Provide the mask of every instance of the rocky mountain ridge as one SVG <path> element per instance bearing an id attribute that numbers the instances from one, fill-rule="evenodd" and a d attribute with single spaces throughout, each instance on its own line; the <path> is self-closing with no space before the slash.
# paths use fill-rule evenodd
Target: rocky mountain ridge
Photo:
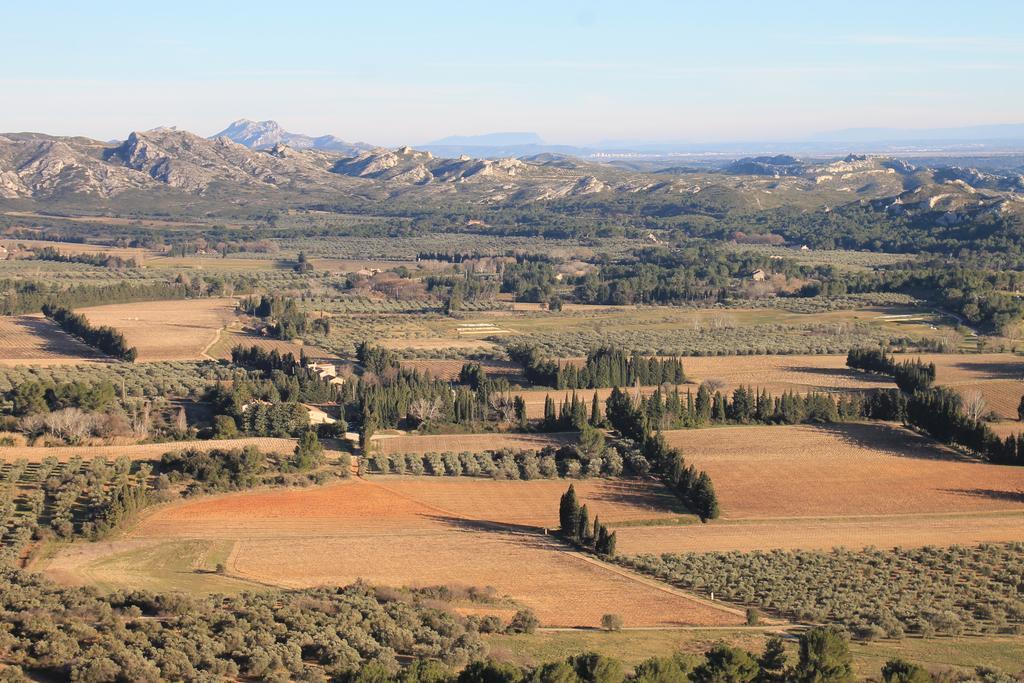
<path id="1" fill-rule="evenodd" d="M 408 147 L 395 149 L 375 148 L 349 153 L 307 147 L 298 149 L 281 141 L 262 148 L 280 132 L 271 126 L 249 141 L 259 150 L 221 136 L 208 139 L 173 127 L 133 132 L 121 143 L 29 133 L 0 135 L 0 199 L 44 205 L 56 201 L 128 201 L 138 206 L 153 197 L 165 202 L 205 201 L 213 205 L 265 202 L 280 206 L 332 203 L 344 198 L 378 201 L 407 197 L 420 201 L 450 198 L 478 204 L 523 204 L 581 197 L 650 196 L 671 202 L 674 196 L 707 197 L 747 211 L 794 204 L 828 209 L 853 202 L 876 202 L 892 211 L 925 211 L 954 217 L 985 210 L 1021 211 L 1024 182 L 1020 175 L 998 174 L 953 166 L 931 169 L 888 157 L 852 155 L 829 161 L 804 161 L 788 156 L 743 159 L 715 172 L 679 168 L 648 172 L 551 153 L 524 158 L 446 158 Z"/>
<path id="2" fill-rule="evenodd" d="M 212 139 L 224 137 L 251 149 L 270 149 L 282 143 L 294 149 L 313 149 L 343 153 L 353 155 L 373 148 L 374 146 L 359 142 L 351 143 L 331 135 L 312 136 L 286 131 L 277 121 L 269 120 L 256 122 L 248 119 L 239 119 L 228 125 L 225 129 L 210 137 Z"/>

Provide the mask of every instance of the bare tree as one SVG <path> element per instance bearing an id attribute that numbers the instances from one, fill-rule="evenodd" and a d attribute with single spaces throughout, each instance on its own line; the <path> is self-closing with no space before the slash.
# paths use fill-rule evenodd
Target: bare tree
<path id="1" fill-rule="evenodd" d="M 964 410 L 967 417 L 972 421 L 977 422 L 981 420 L 985 414 L 987 409 L 987 403 L 983 396 L 980 392 L 976 391 L 964 398 Z"/>
<path id="2" fill-rule="evenodd" d="M 702 383 L 707 389 L 709 393 L 713 395 L 715 392 L 720 391 L 725 387 L 725 383 L 722 379 L 716 378 L 707 378 Z"/>
<path id="3" fill-rule="evenodd" d="M 36 413 L 27 415 L 19 419 L 19 425 L 20 429 L 31 437 L 38 436 L 42 434 L 46 429 L 46 418 L 45 414 Z"/>
<path id="4" fill-rule="evenodd" d="M 90 435 L 95 421 L 92 415 L 74 407 L 69 407 L 49 414 L 44 420 L 48 431 L 69 443 L 76 444 L 80 442 Z"/>
<path id="5" fill-rule="evenodd" d="M 177 436 L 182 437 L 188 434 L 188 425 L 186 412 L 183 407 L 179 407 L 175 415 L 174 422 L 174 431 Z"/>
<path id="6" fill-rule="evenodd" d="M 497 415 L 499 422 L 510 424 L 515 421 L 516 417 L 514 398 L 509 392 L 493 392 L 487 395 L 488 407 Z"/>
<path id="7" fill-rule="evenodd" d="M 439 417 L 443 406 L 443 402 L 440 397 L 421 397 L 412 401 L 409 410 L 410 414 L 422 423 L 428 425 Z"/>
<path id="8" fill-rule="evenodd" d="M 148 437 L 152 426 L 152 405 L 150 401 L 146 399 L 131 402 L 126 407 L 127 416 L 130 428 L 135 436 L 142 438 Z"/>

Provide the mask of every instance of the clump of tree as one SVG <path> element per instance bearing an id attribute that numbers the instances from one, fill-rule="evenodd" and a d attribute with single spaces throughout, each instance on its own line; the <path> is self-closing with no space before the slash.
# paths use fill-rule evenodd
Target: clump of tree
<path id="1" fill-rule="evenodd" d="M 623 461 L 617 450 L 608 448 L 594 449 L 582 442 L 576 445 L 569 445 L 558 448 L 549 446 L 538 451 L 507 449 L 474 453 L 466 451 L 457 453 L 451 451 L 441 452 L 395 454 L 375 453 L 368 458 L 368 471 L 372 473 L 448 476 L 486 477 L 501 480 L 526 480 L 564 478 L 585 478 L 599 476 L 620 476 L 623 470 Z"/>
<path id="2" fill-rule="evenodd" d="M 135 258 L 125 258 L 105 253 L 89 253 L 71 254 L 63 252 L 53 247 L 43 247 L 33 251 L 33 259 L 69 263 L 81 263 L 105 268 L 118 269 L 139 268 L 138 263 Z"/>
<path id="3" fill-rule="evenodd" d="M 804 395 L 791 390 L 779 396 L 773 396 L 763 389 L 759 391 L 750 386 L 739 386 L 730 393 L 724 393 L 708 382 L 701 384 L 695 395 L 689 388 L 684 395 L 677 388 L 667 391 L 660 387 L 648 396 L 638 397 L 637 410 L 645 416 L 650 427 L 655 430 L 703 427 L 712 424 L 779 424 L 828 423 L 858 419 L 864 416 L 867 406 L 865 399 L 856 395 L 838 395 L 822 392 L 810 392 Z"/>
<path id="4" fill-rule="evenodd" d="M 615 387 L 606 402 L 606 415 L 608 422 L 622 437 L 635 443 L 638 456 L 650 471 L 659 475 L 671 488 L 686 507 L 704 522 L 717 518 L 720 513 L 718 501 L 710 478 L 706 472 L 698 471 L 693 465 L 687 466 L 681 451 L 668 446 L 660 432 L 651 430 L 647 416 L 628 394 Z M 638 462 L 636 457 L 626 459 L 627 463 Z"/>
<path id="5" fill-rule="evenodd" d="M 167 474 L 170 482 L 175 483 L 185 482 L 193 486 L 189 491 L 223 491 L 250 488 L 263 482 L 263 476 L 268 470 L 267 456 L 254 446 L 247 446 L 241 449 L 187 449 L 165 453 L 159 463 L 159 468 L 162 473 Z"/>
<path id="6" fill-rule="evenodd" d="M 82 314 L 77 314 L 67 308 L 45 304 L 42 308 L 43 314 L 55 322 L 68 333 L 109 356 L 129 362 L 133 362 L 137 357 L 137 350 L 129 345 L 122 333 L 110 326 L 93 326 Z"/>
<path id="7" fill-rule="evenodd" d="M 5 679 L 20 680 L 20 666 L 48 679 L 86 681 L 223 680 L 312 680 L 326 676 L 334 680 L 396 680 L 410 670 L 414 680 L 454 681 L 454 671 L 486 653 L 476 621 L 436 605 L 438 597 L 430 592 L 378 590 L 360 582 L 351 586 L 288 591 L 247 592 L 234 596 L 200 596 L 142 591 L 116 591 L 108 593 L 59 586 L 36 574 L 0 567 L 0 608 L 6 616 L 6 632 L 0 650 L 6 664 Z"/>
<path id="8" fill-rule="evenodd" d="M 686 379 L 681 360 L 677 358 L 662 359 L 643 356 L 635 352 L 630 354 L 620 347 L 603 346 L 589 353 L 583 367 L 570 363 L 563 364 L 544 358 L 536 347 L 528 344 L 511 345 L 507 350 L 511 358 L 523 366 L 526 378 L 533 384 L 561 389 L 598 388 L 617 386 L 675 384 L 682 384 Z"/>
<path id="9" fill-rule="evenodd" d="M 302 309 L 295 298 L 275 295 L 262 295 L 259 300 L 248 298 L 243 300 L 241 306 L 246 313 L 261 318 L 267 323 L 266 330 L 274 337 L 287 340 L 298 338 L 305 334 L 330 334 L 330 321 L 324 317 L 314 318 Z"/>
<path id="10" fill-rule="evenodd" d="M 577 545 L 593 551 L 599 555 L 612 558 L 615 554 L 617 537 L 615 531 L 611 531 L 595 516 L 592 524 L 586 504 L 581 505 L 577 497 L 574 487 L 571 483 L 566 492 L 561 496 L 559 509 L 560 529 L 563 536 Z"/>
<path id="11" fill-rule="evenodd" d="M 926 364 L 919 360 L 907 360 L 897 363 L 892 355 L 887 355 L 882 349 L 867 349 L 859 348 L 848 351 L 847 363 L 848 367 L 859 369 L 880 374 L 892 376 L 900 389 L 909 394 L 930 389 L 936 378 L 936 368 L 933 362 Z"/>
<path id="12" fill-rule="evenodd" d="M 902 638 L 907 632 L 924 636 L 1024 632 L 1024 606 L 1017 593 L 1018 578 L 1024 570 L 1024 543 L 965 546 L 855 550 L 726 552 L 647 555 L 619 559 L 623 563 L 639 571 L 686 588 L 714 594 L 715 598 L 750 606 L 794 620 L 815 623 L 829 622 L 843 626 L 859 639 Z M 955 568 L 956 581 L 935 567 Z"/>

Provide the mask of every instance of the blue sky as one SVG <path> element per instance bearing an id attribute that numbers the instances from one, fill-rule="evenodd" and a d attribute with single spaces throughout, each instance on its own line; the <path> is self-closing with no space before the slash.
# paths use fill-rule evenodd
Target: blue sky
<path id="1" fill-rule="evenodd" d="M 209 135 L 236 118 L 277 119 L 289 130 L 385 144 L 420 143 L 448 135 L 508 131 L 536 131 L 548 142 L 580 144 L 604 140 L 715 141 L 798 138 L 814 132 L 863 126 L 930 127 L 1023 122 L 1024 114 L 1024 2 L 902 1 L 649 2 L 645 1 L 389 2 L 101 2 L 12 2 L 5 7 L 0 80 L 0 129 L 123 138 L 131 130 L 171 124 Z"/>

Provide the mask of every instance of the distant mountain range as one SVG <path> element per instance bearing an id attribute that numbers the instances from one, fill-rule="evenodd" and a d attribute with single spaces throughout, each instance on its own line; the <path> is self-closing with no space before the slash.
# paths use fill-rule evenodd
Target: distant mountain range
<path id="1" fill-rule="evenodd" d="M 171 127 L 132 132 L 123 142 L 109 143 L 84 138 L 28 133 L 0 134 L 0 209 L 55 211 L 86 208 L 103 211 L 230 215 L 235 211 L 325 207 L 378 208 L 385 202 L 406 202 L 403 206 L 451 205 L 488 207 L 564 201 L 650 202 L 659 207 L 690 207 L 697 212 L 756 211 L 785 206 L 829 210 L 849 205 L 957 225 L 981 216 L 1024 215 L 1024 165 L 1020 157 L 1006 156 L 1001 169 L 958 164 L 953 154 L 932 165 L 885 155 L 851 154 L 824 159 L 788 154 L 708 157 L 701 166 L 671 158 L 599 159 L 544 152 L 520 158 L 448 157 L 406 147 L 389 149 L 288 133 L 275 123 L 238 121 L 219 135 L 206 138 Z M 462 142 L 537 142 L 535 137 L 470 138 Z M 474 143 L 465 149 L 488 149 Z M 325 145 L 349 145 L 339 150 Z"/>
<path id="2" fill-rule="evenodd" d="M 313 149 L 335 151 L 352 154 L 373 149 L 373 146 L 365 143 L 351 143 L 331 135 L 311 136 L 287 131 L 274 120 L 258 121 L 240 119 L 231 123 L 228 127 L 211 137 L 213 139 L 224 137 L 252 149 L 269 149 L 281 143 L 295 149 Z"/>
<path id="3" fill-rule="evenodd" d="M 463 156 L 490 159 L 513 157 L 519 158 L 553 154 L 595 159 L 694 156 L 725 156 L 738 157 L 756 155 L 800 154 L 814 156 L 841 156 L 847 153 L 898 153 L 907 155 L 974 152 L 978 153 L 1024 151 L 1024 124 L 1000 124 L 949 128 L 855 128 L 810 134 L 804 139 L 785 141 L 761 141 L 687 142 L 627 140 L 609 140 L 585 146 L 546 143 L 536 132 L 499 132 L 476 135 L 451 135 L 416 147 L 440 157 L 455 158 Z M 374 149 L 374 145 L 361 142 L 349 142 L 332 135 L 311 135 L 286 131 L 278 122 L 238 119 L 210 139 L 225 137 L 251 149 L 264 150 L 282 144 L 294 149 L 312 149 L 354 155 Z"/>

